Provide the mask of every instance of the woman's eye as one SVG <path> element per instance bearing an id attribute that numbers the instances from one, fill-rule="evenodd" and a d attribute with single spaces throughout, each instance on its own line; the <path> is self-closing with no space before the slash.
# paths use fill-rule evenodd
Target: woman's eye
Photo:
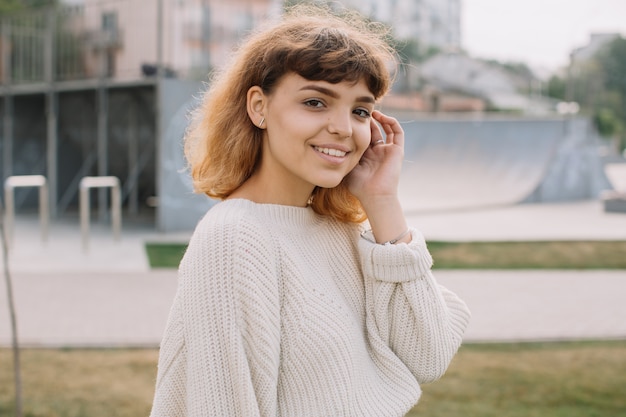
<path id="1" fill-rule="evenodd" d="M 305 101 L 305 105 L 306 105 L 310 107 L 319 108 L 323 107 L 323 104 L 321 100 L 314 99 L 310 99 Z"/>
<path id="2" fill-rule="evenodd" d="M 372 115 L 371 114 L 367 109 L 360 108 L 358 108 L 354 110 L 354 113 L 358 115 L 359 117 L 368 118 Z"/>

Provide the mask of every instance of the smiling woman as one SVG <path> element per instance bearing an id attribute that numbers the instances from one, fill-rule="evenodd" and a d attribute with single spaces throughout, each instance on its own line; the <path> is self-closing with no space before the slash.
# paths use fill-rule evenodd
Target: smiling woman
<path id="1" fill-rule="evenodd" d="M 397 194 L 405 137 L 398 121 L 375 110 L 375 103 L 390 87 L 389 61 L 393 58 L 380 27 L 350 14 L 340 18 L 321 8 L 297 7 L 272 26 L 258 32 L 242 45 L 232 64 L 213 80 L 186 136 L 186 153 L 197 191 L 222 200 L 199 222 L 179 267 L 179 285 L 161 347 L 152 416 L 404 416 L 420 398 L 420 384 L 438 379 L 445 371 L 460 344 L 470 315 L 464 302 L 437 282 L 431 272 L 432 261 L 421 233 L 408 228 Z"/>

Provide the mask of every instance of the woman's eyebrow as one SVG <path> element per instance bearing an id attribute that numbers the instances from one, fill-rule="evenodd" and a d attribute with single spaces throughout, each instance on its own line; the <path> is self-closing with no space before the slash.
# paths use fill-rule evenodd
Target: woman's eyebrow
<path id="1" fill-rule="evenodd" d="M 301 87 L 300 91 L 309 90 L 316 91 L 333 98 L 339 98 L 339 94 L 331 89 L 317 85 L 306 85 Z M 370 103 L 374 104 L 375 100 L 373 96 L 363 96 L 357 98 L 356 101 L 359 102 Z"/>

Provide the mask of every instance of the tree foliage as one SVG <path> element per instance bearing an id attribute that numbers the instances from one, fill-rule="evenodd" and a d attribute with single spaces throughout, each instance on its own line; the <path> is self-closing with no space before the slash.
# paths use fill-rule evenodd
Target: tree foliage
<path id="1" fill-rule="evenodd" d="M 561 77 L 557 75 L 552 75 L 548 81 L 546 94 L 550 97 L 561 100 L 565 100 L 566 90 L 566 84 L 565 80 Z"/>
<path id="2" fill-rule="evenodd" d="M 596 110 L 593 118 L 595 126 L 600 134 L 604 137 L 613 137 L 617 135 L 622 131 L 623 127 L 623 123 L 621 123 L 619 117 L 615 113 L 613 109 L 605 107 Z"/>
<path id="3" fill-rule="evenodd" d="M 626 97 L 626 39 L 618 37 L 604 48 L 596 55 L 595 60 L 598 64 L 598 72 L 601 77 L 603 90 L 604 94 L 601 95 L 602 101 L 596 103 L 595 116 L 600 133 L 604 129 L 606 135 L 614 137 L 619 136 L 621 140 L 621 149 L 626 148 Z"/>
<path id="4" fill-rule="evenodd" d="M 58 4 L 60 2 L 57 0 L 0 0 L 0 16 L 8 13 L 15 12 L 32 8 L 38 7 L 53 6 Z"/>
<path id="5" fill-rule="evenodd" d="M 622 115 L 626 117 L 626 106 L 624 106 L 626 97 L 626 39 L 620 37 L 608 44 L 607 47 L 600 51 L 597 57 L 604 80 L 605 88 L 608 90 L 617 92 L 622 99 Z"/>
<path id="6" fill-rule="evenodd" d="M 579 62 L 574 62 L 568 69 L 567 74 L 555 75 L 549 80 L 547 90 L 549 96 L 561 100 L 578 102 L 583 112 L 592 117 L 599 132 L 604 137 L 617 139 L 620 143 L 620 149 L 626 148 L 626 39 L 618 37 L 596 53 L 591 59 Z"/>

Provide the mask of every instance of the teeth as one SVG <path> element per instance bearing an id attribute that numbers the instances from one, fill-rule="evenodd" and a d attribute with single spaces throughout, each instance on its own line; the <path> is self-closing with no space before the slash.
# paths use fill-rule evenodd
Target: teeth
<path id="1" fill-rule="evenodd" d="M 333 156 L 342 157 L 346 155 L 348 153 L 343 151 L 335 149 L 315 147 L 315 149 L 319 152 Z"/>

